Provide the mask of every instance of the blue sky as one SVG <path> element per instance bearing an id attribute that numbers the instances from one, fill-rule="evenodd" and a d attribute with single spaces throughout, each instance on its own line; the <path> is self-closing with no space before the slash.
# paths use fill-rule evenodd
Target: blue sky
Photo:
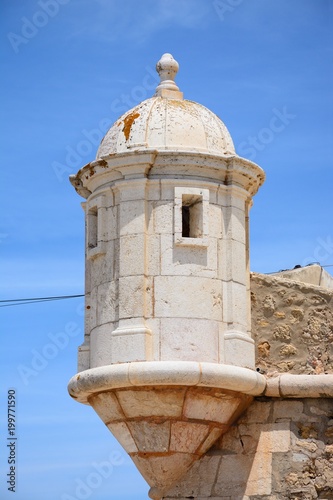
<path id="1" fill-rule="evenodd" d="M 177 81 L 186 98 L 199 102 L 214 111 L 226 124 L 233 138 L 238 153 L 258 163 L 266 172 L 267 180 L 256 197 L 251 212 L 251 269 L 260 272 L 271 272 L 317 261 L 326 266 L 333 264 L 332 191 L 332 123 L 333 3 L 329 0 L 153 0 L 48 0 L 16 2 L 2 0 L 1 5 L 2 119 L 1 142 L 2 165 L 0 246 L 1 258 L 0 300 L 28 297 L 40 297 L 84 293 L 84 220 L 79 198 L 68 181 L 68 176 L 93 159 L 101 136 L 117 117 L 138 102 L 153 95 L 156 82 L 154 66 L 164 52 L 171 52 L 181 65 Z M 76 349 L 83 336 L 82 298 L 1 308 L 2 326 L 0 424 L 2 429 L 0 447 L 1 499 L 32 500 L 70 500 L 82 498 L 115 500 L 146 499 L 148 487 L 120 447 L 90 408 L 76 403 L 67 396 L 66 383 L 76 371 Z M 8 492 L 4 480 L 8 471 L 6 440 L 6 391 L 13 387 L 17 393 L 17 493 Z"/>

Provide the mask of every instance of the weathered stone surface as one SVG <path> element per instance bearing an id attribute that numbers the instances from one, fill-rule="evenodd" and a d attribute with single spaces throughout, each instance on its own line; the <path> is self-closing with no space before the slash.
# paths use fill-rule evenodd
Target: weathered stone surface
<path id="1" fill-rule="evenodd" d="M 189 152 L 165 150 L 153 153 L 143 150 L 128 151 L 126 146 L 126 153 L 95 162 L 78 174 L 75 185 L 85 184 L 92 193 L 87 202 L 87 266 L 86 283 L 87 313 L 85 350 L 81 349 L 82 367 L 93 368 L 111 363 L 151 360 L 181 359 L 223 363 L 254 368 L 254 346 L 239 336 L 232 339 L 224 334 L 245 333 L 249 331 L 248 270 L 246 266 L 246 234 L 247 200 L 254 194 L 263 180 L 263 173 L 256 165 L 236 157 L 229 161 L 222 156 L 212 157 L 197 151 Z M 192 227 L 197 228 L 194 236 L 182 236 L 182 209 L 183 197 L 196 196 L 201 200 L 201 208 L 192 219 Z M 130 320 L 135 327 L 146 328 L 146 323 L 154 324 L 150 346 L 147 338 L 112 338 L 111 331 L 128 326 Z M 106 333 L 101 342 L 93 332 L 96 326 L 110 325 L 110 335 Z M 123 119 L 135 130 L 139 122 L 130 114 Z M 201 327 L 192 325 L 197 320 L 206 321 Z M 176 322 L 183 319 L 183 329 L 178 329 Z M 140 115 L 140 121 L 148 119 L 148 115 Z M 228 186 L 222 179 L 228 175 Z M 169 328 L 164 322 L 159 319 L 170 321 Z"/>
<path id="2" fill-rule="evenodd" d="M 211 448 L 211 447 L 221 435 L 224 431 L 223 429 L 219 428 L 211 428 L 207 437 L 200 447 L 197 451 L 200 454 L 204 453 Z"/>
<path id="3" fill-rule="evenodd" d="M 245 493 L 245 486 L 247 483 L 251 469 L 252 463 L 251 459 L 243 455 L 238 456 L 234 455 L 222 456 L 217 476 L 216 482 L 213 488 L 213 492 L 214 496 L 221 497 L 223 498 L 223 494 L 232 498 L 241 498 Z"/>
<path id="4" fill-rule="evenodd" d="M 276 421 L 283 420 L 289 420 L 298 421 L 299 417 L 303 410 L 303 403 L 301 400 L 297 401 L 287 400 L 279 400 L 274 402 L 273 409 L 273 421 L 278 422 Z"/>
<path id="5" fill-rule="evenodd" d="M 267 423 L 269 415 L 273 406 L 271 401 L 263 402 L 254 401 L 249 407 L 244 415 L 239 418 L 239 423 L 246 421 L 246 423 Z"/>
<path id="6" fill-rule="evenodd" d="M 159 489 L 164 490 L 166 485 L 170 485 L 176 481 L 190 466 L 193 462 L 193 455 L 186 453 L 175 453 L 162 456 L 150 456 L 138 455 L 136 454 L 131 457 L 133 461 L 139 469 L 141 473 L 148 483 Z"/>
<path id="7" fill-rule="evenodd" d="M 187 452 L 191 453 L 195 453 L 203 441 L 207 436 L 209 432 L 209 425 L 199 424 L 187 422 L 176 422 L 171 424 L 170 451 L 176 451 L 185 453 Z"/>
<path id="8" fill-rule="evenodd" d="M 255 401 L 237 423 L 219 439 L 207 455 L 199 460 L 173 490 L 168 492 L 164 499 L 194 498 L 198 499 L 202 497 L 211 500 L 274 500 L 333 499 L 333 418 L 333 399 L 274 400 L 268 401 Z M 213 459 L 218 468 L 217 474 L 213 476 L 208 459 Z M 203 495 L 199 488 L 202 483 L 206 489 Z"/>
<path id="9" fill-rule="evenodd" d="M 110 323 L 106 323 L 106 324 L 98 326 L 91 331 L 90 338 L 90 367 L 96 367 L 103 366 L 112 362 L 112 348 L 110 340 L 110 334 L 114 328 L 114 324 Z"/>
<path id="10" fill-rule="evenodd" d="M 120 420 L 124 418 L 124 414 L 121 408 L 115 395 L 109 391 L 105 393 L 101 393 L 95 396 L 90 399 L 90 403 L 103 421 L 105 423 L 115 420 Z"/>
<path id="11" fill-rule="evenodd" d="M 174 484 L 176 480 L 184 476 L 189 468 L 198 460 L 229 427 L 242 409 L 252 401 L 252 397 L 221 389 L 196 386 L 188 387 L 145 387 L 135 386 L 131 389 L 116 388 L 120 381 L 119 376 L 114 389 L 91 396 L 89 400 L 119 442 L 130 455 L 142 474 L 152 487 L 150 494 L 151 498 L 160 498 L 161 494 Z M 146 374 L 146 363 L 133 363 L 128 374 L 123 364 L 118 366 L 128 386 L 144 381 L 149 382 L 149 369 Z M 197 363 L 187 363 L 195 383 L 200 383 L 200 371 L 196 370 Z M 172 381 L 172 362 L 168 362 L 162 375 L 163 382 Z M 213 485 L 197 484 L 196 488 L 200 495 L 210 494 Z M 208 461 L 217 469 L 219 459 L 210 458 Z M 207 372 L 208 365 L 203 362 L 201 369 Z M 232 373 L 236 373 L 246 369 L 232 368 Z M 87 385 L 92 386 L 92 380 L 88 376 Z M 274 435 L 269 433 L 269 439 L 274 441 Z M 218 370 L 212 370 L 211 378 Z M 279 424 L 275 424 L 276 430 L 280 430 Z M 244 441 L 248 431 L 244 430 Z M 270 451 L 270 444 L 265 447 Z M 283 440 L 279 439 L 280 447 Z M 159 365 L 158 361 L 153 365 Z M 208 372 L 206 376 L 208 382 Z"/>
<path id="12" fill-rule="evenodd" d="M 111 343 L 112 351 L 111 360 L 113 364 L 124 362 L 146 361 L 152 358 L 152 352 L 153 351 L 151 330 L 143 328 L 132 326 L 130 326 L 126 329 L 117 329 L 112 332 L 112 338 Z"/>
<path id="13" fill-rule="evenodd" d="M 309 284 L 288 280 L 273 276 L 253 274 L 251 276 L 252 322 L 252 335 L 256 343 L 257 366 L 268 374 L 276 372 L 284 372 L 302 374 L 310 374 L 333 373 L 333 290 L 322 288 Z"/>
<path id="14" fill-rule="evenodd" d="M 127 424 L 124 422 L 117 422 L 115 423 L 109 423 L 107 426 L 112 433 L 126 451 L 127 453 L 131 453 L 138 452 L 138 449 Z"/>
<path id="15" fill-rule="evenodd" d="M 157 389 L 134 391 L 130 390 L 124 391 L 118 391 L 117 396 L 119 401 L 126 416 L 130 418 L 137 417 L 159 416 L 164 417 L 180 417 L 182 411 L 185 389 L 164 389 Z M 142 403 L 144 400 L 144 406 Z"/>
<path id="16" fill-rule="evenodd" d="M 157 317 L 176 318 L 184 318 L 222 320 L 222 308 L 221 303 L 216 303 L 215 296 L 221 295 L 221 281 L 208 278 L 194 277 L 189 277 L 185 280 L 182 276 L 159 276 L 155 278 L 155 312 Z M 188 292 L 190 288 L 191 293 Z"/>
<path id="17" fill-rule="evenodd" d="M 165 421 L 160 423 L 156 423 L 149 421 L 135 421 L 127 423 L 136 444 L 140 452 L 166 452 L 169 450 L 170 434 L 170 421 Z"/>
<path id="18" fill-rule="evenodd" d="M 218 393 L 213 390 L 206 390 L 201 393 L 190 391 L 187 393 L 184 405 L 184 413 L 185 417 L 213 421 L 223 424 L 228 424 L 234 412 L 238 409 L 240 402 L 238 398 Z"/>
<path id="19" fill-rule="evenodd" d="M 183 360 L 203 362 L 209 361 L 217 363 L 219 360 L 219 353 L 218 349 L 219 339 L 218 323 L 203 319 L 167 318 L 161 318 L 160 343 L 160 357 L 161 361 L 172 360 Z"/>
<path id="20" fill-rule="evenodd" d="M 185 494 L 187 499 L 191 497 L 201 499 L 208 498 L 212 500 L 217 497 L 210 497 L 215 480 L 218 468 L 221 460 L 221 456 L 211 455 L 204 455 L 200 461 L 195 462 L 188 472 L 184 479 L 176 483 L 174 487 L 170 490 L 165 498 L 176 498 L 178 499 L 185 498 Z"/>

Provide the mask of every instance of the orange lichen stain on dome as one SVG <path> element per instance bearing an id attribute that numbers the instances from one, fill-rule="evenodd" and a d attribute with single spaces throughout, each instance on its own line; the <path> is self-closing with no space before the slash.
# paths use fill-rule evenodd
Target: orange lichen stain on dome
<path id="1" fill-rule="evenodd" d="M 123 132 L 125 136 L 126 140 L 130 139 L 129 138 L 130 133 L 132 125 L 136 118 L 140 117 L 140 113 L 134 112 L 134 111 L 128 115 L 124 118 L 124 123 Z"/>

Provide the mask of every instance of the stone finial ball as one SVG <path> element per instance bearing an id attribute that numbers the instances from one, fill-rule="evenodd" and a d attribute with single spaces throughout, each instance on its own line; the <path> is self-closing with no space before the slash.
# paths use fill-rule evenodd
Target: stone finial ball
<path id="1" fill-rule="evenodd" d="M 174 80 L 179 68 L 179 66 L 178 62 L 174 59 L 172 55 L 168 53 L 164 53 L 156 65 L 156 69 L 161 79 L 161 81 L 168 79 Z"/>

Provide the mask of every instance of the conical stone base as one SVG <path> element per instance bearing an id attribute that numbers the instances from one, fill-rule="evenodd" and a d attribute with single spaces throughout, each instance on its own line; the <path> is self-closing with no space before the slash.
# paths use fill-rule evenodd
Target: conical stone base
<path id="1" fill-rule="evenodd" d="M 73 398 L 82 403 L 91 405 L 112 433 L 128 453 L 143 476 L 151 487 L 149 494 L 152 499 L 160 499 L 184 476 L 187 471 L 237 419 L 250 404 L 254 396 L 263 394 L 266 386 L 266 379 L 255 371 L 244 368 L 227 365 L 181 361 L 164 362 L 134 362 L 105 366 L 84 371 L 73 377 L 69 384 L 69 393 Z"/>
<path id="2" fill-rule="evenodd" d="M 119 389 L 100 393 L 89 398 L 89 402 L 116 438 L 129 454 L 142 475 L 152 488 L 150 494 L 151 498 L 160 498 L 182 477 L 195 461 L 199 459 L 230 426 L 251 402 L 253 398 L 243 394 L 220 389 L 200 387 L 176 387 L 143 387 L 132 389 Z"/>

